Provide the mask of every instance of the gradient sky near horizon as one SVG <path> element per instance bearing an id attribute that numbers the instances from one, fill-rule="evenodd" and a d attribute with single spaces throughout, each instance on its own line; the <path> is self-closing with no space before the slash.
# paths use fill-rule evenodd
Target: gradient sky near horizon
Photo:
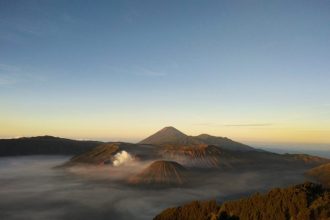
<path id="1" fill-rule="evenodd" d="M 228 137 L 244 142 L 323 144 L 325 149 L 330 149 L 330 1 L 153 1 L 54 1 L 24 1 L 0 0 L 0 137 L 33 136 L 46 134 L 71 138 L 88 139 L 137 141 L 165 126 L 171 125 L 188 134 L 195 135 L 202 133 Z"/>

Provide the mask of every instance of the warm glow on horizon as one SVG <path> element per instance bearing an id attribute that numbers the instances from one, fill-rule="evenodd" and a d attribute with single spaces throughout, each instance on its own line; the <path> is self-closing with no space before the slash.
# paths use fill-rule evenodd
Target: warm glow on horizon
<path id="1" fill-rule="evenodd" d="M 110 141 L 116 141 L 137 142 L 156 132 L 166 126 L 173 126 L 188 135 L 197 135 L 205 133 L 216 136 L 227 137 L 234 140 L 247 143 L 251 142 L 272 143 L 291 143 L 316 144 L 330 144 L 330 137 L 329 133 L 330 127 L 304 124 L 303 125 L 267 124 L 251 124 L 246 123 L 229 125 L 230 124 L 214 124 L 182 123 L 170 124 L 162 123 L 159 125 L 155 123 L 144 124 L 138 121 L 124 121 L 111 123 L 111 120 L 102 122 L 99 120 L 71 120 L 66 120 L 43 121 L 29 120 L 18 120 L 14 122 L 11 120 L 2 120 L 1 123 L 6 126 L 0 127 L 0 131 L 2 138 L 49 135 L 77 139 L 84 139 Z"/>

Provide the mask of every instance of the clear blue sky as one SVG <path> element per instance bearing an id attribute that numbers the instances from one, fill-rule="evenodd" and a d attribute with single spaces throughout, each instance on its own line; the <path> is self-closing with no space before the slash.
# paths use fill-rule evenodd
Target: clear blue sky
<path id="1" fill-rule="evenodd" d="M 243 141 L 319 143 L 330 144 L 330 1 L 125 1 L 24 1 L 0 0 L 0 136 L 5 137 L 49 134 L 76 138 L 137 140 L 167 125 L 172 125 L 189 134 L 207 133 L 234 138 Z"/>

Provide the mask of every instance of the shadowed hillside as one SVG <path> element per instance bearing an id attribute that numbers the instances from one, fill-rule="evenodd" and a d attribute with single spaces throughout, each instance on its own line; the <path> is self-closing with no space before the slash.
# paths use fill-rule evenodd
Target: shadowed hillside
<path id="1" fill-rule="evenodd" d="M 110 143 L 106 144 L 103 144 L 92 149 L 80 155 L 73 157 L 67 164 L 67 165 L 76 164 L 86 164 L 97 165 L 106 163 L 111 160 L 115 153 L 117 153 L 119 150 L 118 144 Z"/>
<path id="2" fill-rule="evenodd" d="M 224 204 L 217 205 L 215 201 L 200 202 L 196 201 L 177 208 L 170 208 L 165 210 L 154 218 L 154 220 L 265 220 L 263 219 L 272 220 L 328 220 L 330 217 L 330 191 L 317 184 L 309 183 L 302 184 L 283 189 L 276 188 L 265 194 L 256 194 L 248 198 L 222 203 Z"/>
<path id="3" fill-rule="evenodd" d="M 137 159 L 142 160 L 155 159 L 156 155 L 155 151 L 155 147 L 147 145 L 141 145 L 119 142 L 115 142 L 109 143 L 102 144 L 93 148 L 88 151 L 73 157 L 66 163 L 62 166 L 83 165 L 92 165 L 111 164 L 113 163 L 114 157 L 117 153 L 123 152 L 128 153 L 133 156 Z"/>
<path id="4" fill-rule="evenodd" d="M 250 151 L 257 150 L 247 145 L 237 142 L 225 137 L 219 137 L 213 136 L 206 134 L 202 134 L 198 136 L 193 137 L 196 139 L 206 144 L 211 145 L 219 146 L 225 149 L 237 151 Z"/>
<path id="5" fill-rule="evenodd" d="M 316 179 L 317 181 L 330 188 L 330 163 L 326 163 L 328 164 L 321 165 L 317 167 L 311 169 L 306 173 L 307 175 L 312 177 Z"/>
<path id="6" fill-rule="evenodd" d="M 233 164 L 238 163 L 239 159 L 235 157 L 232 153 L 215 146 L 210 146 L 201 144 L 203 145 L 191 147 L 192 146 L 178 146 L 166 145 L 161 147 L 159 154 L 164 158 L 168 160 L 173 160 L 178 162 L 187 167 L 206 168 L 232 168 Z"/>
<path id="7" fill-rule="evenodd" d="M 94 147 L 101 144 L 103 142 L 95 141 L 80 141 L 61 138 L 49 136 L 40 136 L 36 137 L 27 138 L 7 139 L 0 139 L 0 156 L 9 156 L 32 155 L 68 155 L 79 154 L 93 148 Z"/>

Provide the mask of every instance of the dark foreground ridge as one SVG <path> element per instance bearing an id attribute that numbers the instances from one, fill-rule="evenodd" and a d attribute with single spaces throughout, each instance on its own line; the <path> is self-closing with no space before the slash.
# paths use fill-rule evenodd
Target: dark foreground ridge
<path id="1" fill-rule="evenodd" d="M 222 204 L 218 204 L 214 201 L 195 201 L 180 207 L 172 208 L 168 208 L 154 218 L 154 220 L 266 220 L 326 220 L 330 219 L 330 190 L 324 188 L 320 185 L 312 183 L 306 183 L 283 189 L 277 188 L 270 191 L 266 194 L 256 194 L 247 198 L 226 202 Z"/>

